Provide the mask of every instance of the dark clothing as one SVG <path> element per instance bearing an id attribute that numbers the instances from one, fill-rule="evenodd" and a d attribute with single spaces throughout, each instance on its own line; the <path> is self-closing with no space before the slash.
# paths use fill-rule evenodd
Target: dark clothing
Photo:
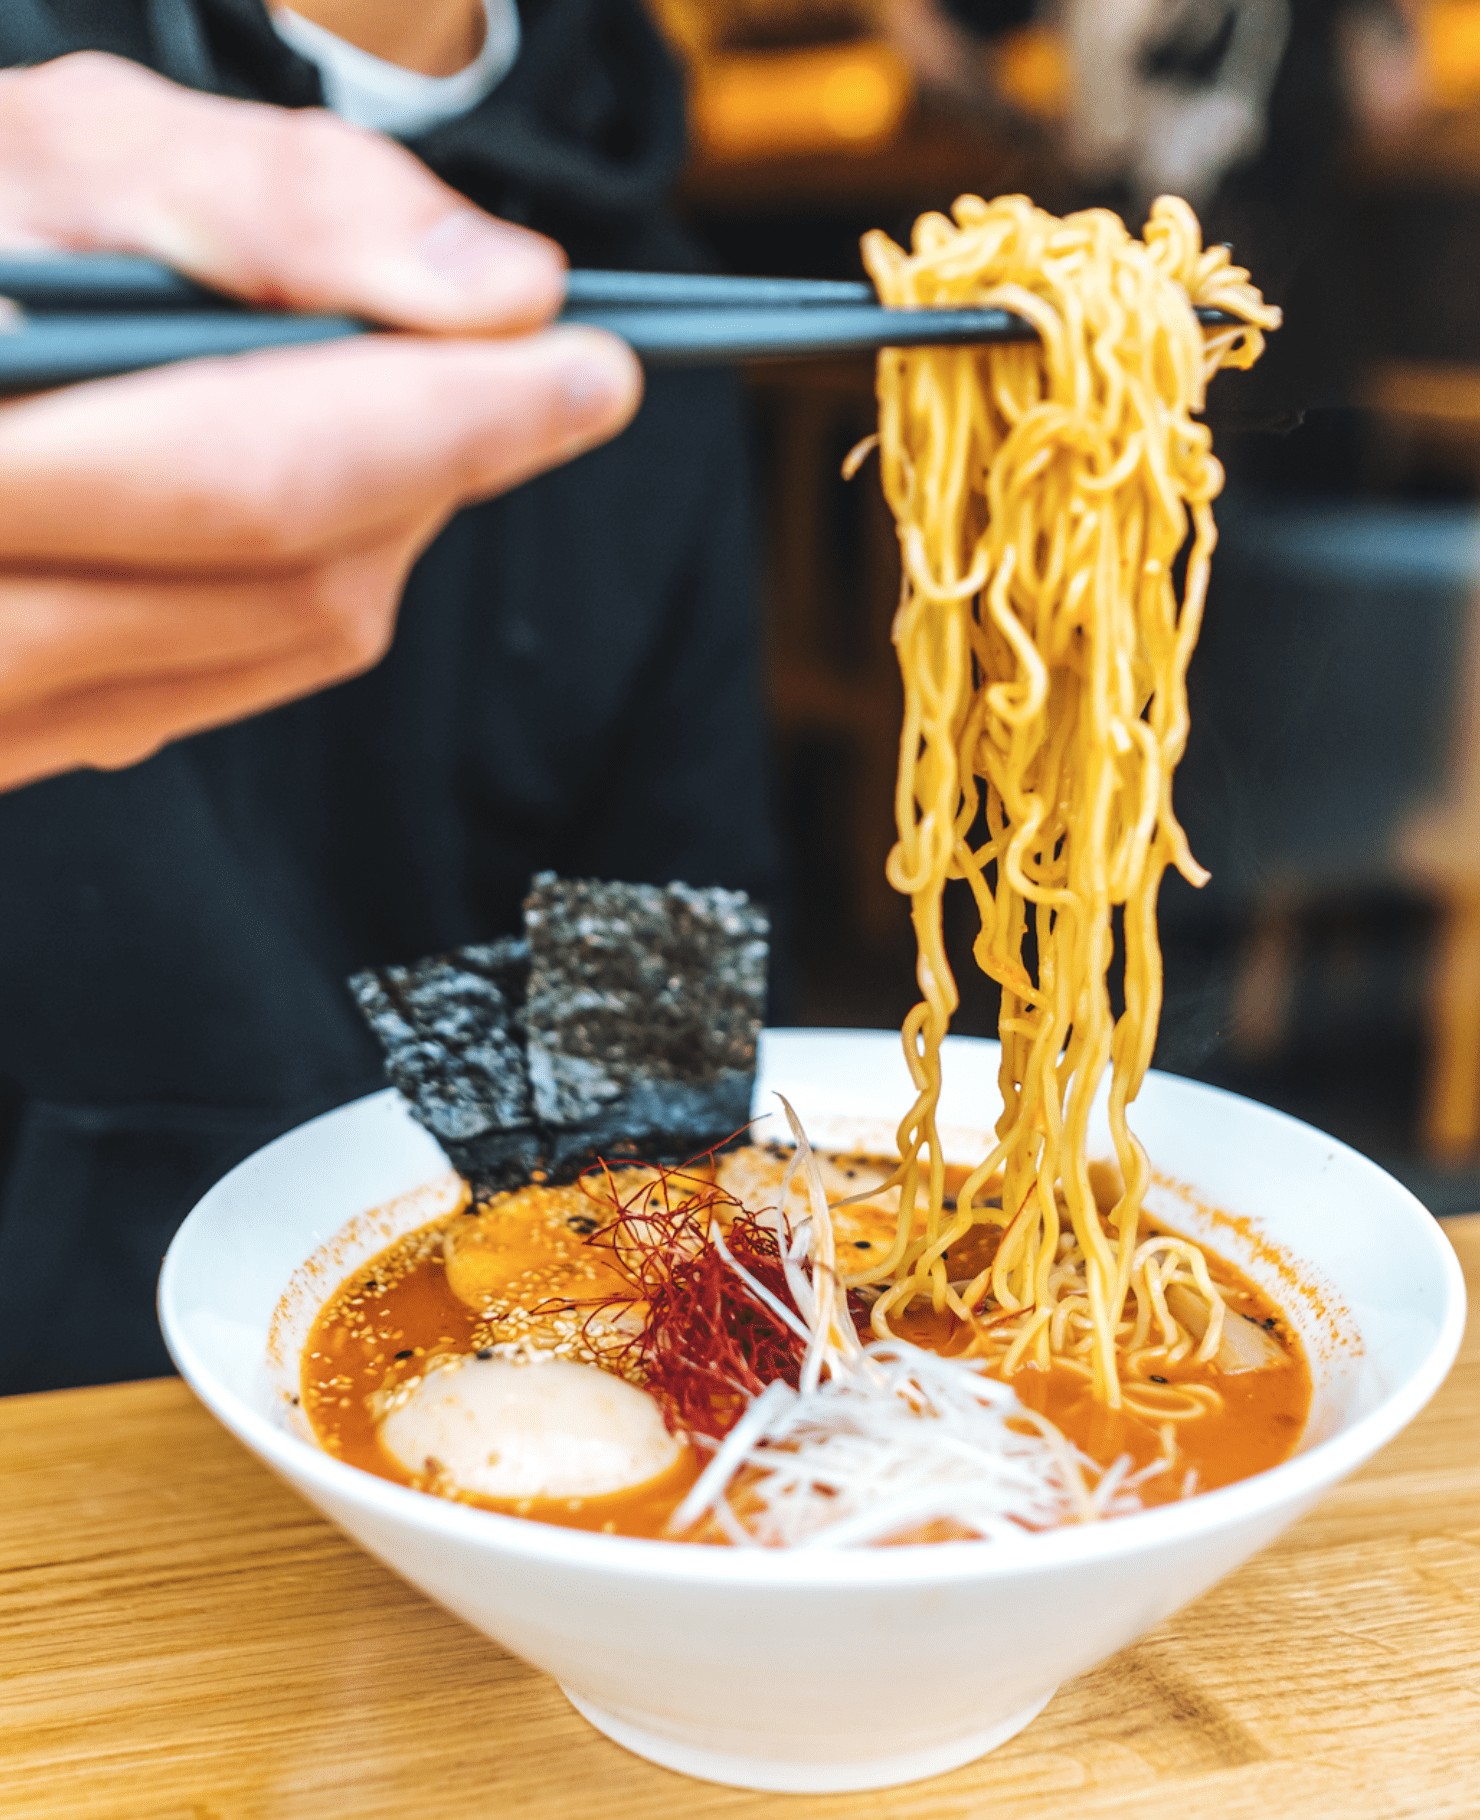
<path id="1" fill-rule="evenodd" d="M 961 24 L 984 36 L 993 36 L 1021 28 L 1031 23 L 1037 10 L 1036 0 L 945 0 L 944 10 Z"/>
<path id="2" fill-rule="evenodd" d="M 169 1369 L 152 1313 L 160 1252 L 192 1199 L 237 1158 L 304 1118 L 382 1083 L 379 1055 L 342 982 L 350 971 L 512 931 L 531 872 L 743 887 L 765 901 L 773 887 L 746 478 L 736 392 L 728 374 L 653 375 L 639 419 L 616 443 L 454 520 L 413 572 L 392 652 L 370 675 L 239 726 L 179 743 L 126 773 L 77 773 L 0 797 L 0 1076 L 8 1092 L 0 1135 L 0 1388 L 11 1391 L 127 1377 Z M 678 258 L 684 248 L 660 208 L 682 142 L 677 83 L 634 0 L 523 0 L 524 50 L 507 80 L 468 117 L 440 128 L 414 149 L 479 202 L 559 234 L 575 262 L 627 265 Z M 194 48 L 201 85 L 295 103 L 317 101 L 317 76 L 274 37 L 256 0 L 51 1 L 51 18 L 71 39 L 161 62 L 160 42 Z M 5 8 L 0 53 L 25 56 Z"/>

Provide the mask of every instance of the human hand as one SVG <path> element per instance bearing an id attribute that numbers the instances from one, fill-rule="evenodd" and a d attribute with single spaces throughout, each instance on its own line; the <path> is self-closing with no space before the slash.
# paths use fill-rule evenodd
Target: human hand
<path id="1" fill-rule="evenodd" d="M 89 53 L 0 77 L 0 244 L 141 251 L 257 304 L 360 315 L 412 333 L 192 363 L 0 404 L 0 788 L 81 765 L 114 767 L 138 761 L 170 739 L 283 702 L 368 668 L 387 648 L 405 575 L 418 552 L 459 505 L 501 491 L 602 441 L 627 423 L 640 397 L 640 368 L 621 342 L 587 329 L 546 327 L 563 295 L 563 257 L 552 242 L 479 213 L 397 146 L 316 111 L 292 112 L 196 95 L 117 59 Z"/>

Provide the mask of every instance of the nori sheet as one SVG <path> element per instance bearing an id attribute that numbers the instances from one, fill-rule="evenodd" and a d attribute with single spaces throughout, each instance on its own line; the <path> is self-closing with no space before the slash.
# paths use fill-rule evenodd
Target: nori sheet
<path id="1" fill-rule="evenodd" d="M 386 1054 L 388 1075 L 461 1173 L 482 1193 L 519 1185 L 536 1175 L 568 1182 L 599 1157 L 632 1156 L 677 1163 L 722 1143 L 747 1124 L 765 987 L 768 919 L 740 892 L 564 880 L 538 874 L 525 905 L 526 937 L 467 947 L 407 967 L 387 966 L 355 975 L 349 985 Z"/>
<path id="2" fill-rule="evenodd" d="M 559 879 L 549 873 L 536 876 L 524 909 L 531 970 L 524 1013 L 529 1075 L 536 1117 L 551 1131 L 553 1170 L 563 1180 L 600 1155 L 620 1154 L 680 1162 L 733 1136 L 749 1120 L 757 1041 L 764 1006 L 768 921 L 743 893 L 673 884 L 665 887 Z"/>
<path id="3" fill-rule="evenodd" d="M 527 1181 L 534 1170 L 547 1166 L 546 1147 L 534 1119 L 526 1060 L 523 1010 L 529 967 L 528 945 L 514 937 L 467 947 L 408 966 L 387 966 L 353 975 L 348 984 L 386 1055 L 387 1076 L 408 1100 L 414 1115 L 440 1142 L 458 1171 L 482 1188 L 513 1187 Z"/>

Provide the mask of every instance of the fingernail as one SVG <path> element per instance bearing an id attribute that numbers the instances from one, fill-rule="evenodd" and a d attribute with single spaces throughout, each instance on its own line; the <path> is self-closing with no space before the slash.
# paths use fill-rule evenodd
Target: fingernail
<path id="1" fill-rule="evenodd" d="M 451 279 L 460 291 L 496 295 L 502 303 L 514 292 L 531 291 L 543 305 L 548 302 L 546 294 L 558 295 L 561 272 L 558 251 L 541 237 L 472 209 L 457 209 L 442 217 L 422 236 L 421 251 L 427 266 Z"/>
<path id="2" fill-rule="evenodd" d="M 473 209 L 458 209 L 446 214 L 423 235 L 422 250 L 428 263 L 438 269 L 456 272 L 484 266 L 491 260 L 507 258 L 516 243 L 529 244 L 531 237 Z"/>
<path id="3" fill-rule="evenodd" d="M 634 411 L 643 386 L 641 368 L 631 349 L 614 336 L 587 329 L 572 328 L 556 332 L 569 343 L 563 385 L 567 418 L 574 434 L 610 430 L 614 420 Z"/>

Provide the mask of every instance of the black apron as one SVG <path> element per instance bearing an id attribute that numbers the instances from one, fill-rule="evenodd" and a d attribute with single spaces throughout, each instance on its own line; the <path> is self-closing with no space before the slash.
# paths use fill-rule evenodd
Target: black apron
<path id="1" fill-rule="evenodd" d="M 126 1379 L 170 1369 L 152 1312 L 159 1258 L 190 1202 L 239 1157 L 305 1118 L 382 1084 L 379 1054 L 342 982 L 350 971 L 512 931 L 532 871 L 773 891 L 751 524 L 738 394 L 728 373 L 654 374 L 639 418 L 616 442 L 453 521 L 412 573 L 393 650 L 373 673 L 244 724 L 178 743 L 125 773 L 71 773 L 0 798 L 0 1391 Z M 436 171 L 482 205 L 556 235 L 576 264 L 661 267 L 693 258 L 661 206 L 683 150 L 677 79 L 636 0 L 524 0 L 521 56 L 505 81 L 477 108 L 413 145 Z M 296 106 L 319 103 L 317 72 L 276 39 L 257 0 L 9 0 L 0 13 L 0 58 L 21 63 L 85 44 L 131 56 L 204 88 Z"/>

